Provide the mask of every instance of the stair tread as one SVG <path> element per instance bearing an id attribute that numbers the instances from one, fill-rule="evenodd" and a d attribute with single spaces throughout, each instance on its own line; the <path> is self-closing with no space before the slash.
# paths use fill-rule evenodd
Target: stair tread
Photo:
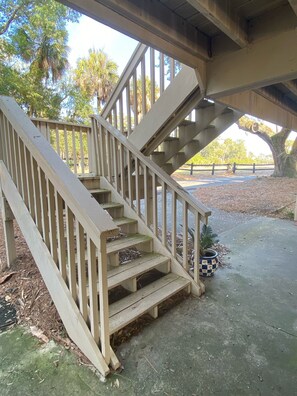
<path id="1" fill-rule="evenodd" d="M 190 283 L 190 281 L 174 274 L 170 273 L 136 292 L 110 305 L 110 334 L 112 334 L 130 323 L 137 318 L 183 289 L 187 287 Z"/>
<path id="2" fill-rule="evenodd" d="M 111 191 L 107 189 L 95 188 L 91 188 L 93 189 L 88 189 L 88 191 L 92 194 L 101 194 L 110 192 Z"/>
<path id="3" fill-rule="evenodd" d="M 116 202 L 109 202 L 107 203 L 102 203 L 100 204 L 103 209 L 118 208 L 123 207 L 123 204 L 120 204 Z"/>
<path id="4" fill-rule="evenodd" d="M 160 265 L 167 263 L 169 260 L 169 258 L 156 253 L 148 253 L 150 254 L 145 254 L 141 257 L 134 260 L 126 264 L 123 264 L 108 271 L 108 288 L 110 289 L 117 286 L 126 280 L 135 278 L 140 275 L 155 268 Z"/>
<path id="5" fill-rule="evenodd" d="M 132 218 L 122 217 L 114 219 L 113 220 L 114 222 L 118 227 L 124 225 L 129 224 L 133 224 L 137 223 L 137 220 Z"/>
<path id="6" fill-rule="evenodd" d="M 179 138 L 177 137 L 167 136 L 164 140 L 164 142 L 179 141 Z"/>
<path id="7" fill-rule="evenodd" d="M 118 252 L 120 250 L 128 248 L 141 243 L 147 242 L 152 240 L 153 239 L 149 236 L 140 234 L 135 234 L 131 235 L 128 235 L 130 236 L 124 238 L 120 238 L 110 242 L 107 242 L 107 254 Z"/>
<path id="8" fill-rule="evenodd" d="M 178 126 L 187 126 L 195 124 L 195 122 L 193 121 L 188 120 L 184 119 L 186 120 L 181 121 Z"/>

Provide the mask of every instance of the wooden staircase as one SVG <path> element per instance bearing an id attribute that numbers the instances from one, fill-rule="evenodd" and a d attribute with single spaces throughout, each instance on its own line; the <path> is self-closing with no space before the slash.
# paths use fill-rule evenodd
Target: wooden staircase
<path id="1" fill-rule="evenodd" d="M 138 233 L 138 221 L 134 218 L 125 217 L 124 204 L 111 201 L 111 190 L 100 188 L 100 178 L 88 177 L 79 178 L 103 209 L 107 211 L 120 230 L 119 236 L 111 238 L 107 241 L 108 269 L 107 274 L 110 305 L 109 310 L 109 328 L 110 334 L 115 333 L 145 313 L 149 313 L 153 318 L 157 318 L 159 305 L 177 293 L 183 290 L 190 294 L 192 281 L 171 272 L 171 258 L 154 251 L 154 241 L 152 236 Z M 142 286 L 141 278 L 145 278 L 145 286 Z"/>

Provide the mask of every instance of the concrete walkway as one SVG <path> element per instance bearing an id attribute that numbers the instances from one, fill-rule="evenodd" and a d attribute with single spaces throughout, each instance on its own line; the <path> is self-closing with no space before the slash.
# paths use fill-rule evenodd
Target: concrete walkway
<path id="1" fill-rule="evenodd" d="M 207 294 L 201 299 L 190 298 L 171 310 L 148 327 L 139 335 L 120 347 L 117 353 L 124 365 L 123 373 L 112 375 L 104 384 L 87 368 L 78 366 L 69 352 L 51 344 L 43 348 L 39 348 L 36 341 L 19 329 L 0 335 L 0 396 L 14 395 L 164 395 L 176 396 L 209 395 L 297 395 L 297 228 L 292 222 L 267 218 L 254 218 L 220 234 L 221 242 L 230 247 L 230 266 L 219 270 L 213 279 L 207 280 Z"/>

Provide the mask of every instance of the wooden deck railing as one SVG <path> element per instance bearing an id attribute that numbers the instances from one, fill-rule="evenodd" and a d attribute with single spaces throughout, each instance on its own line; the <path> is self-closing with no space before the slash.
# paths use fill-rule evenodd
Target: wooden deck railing
<path id="1" fill-rule="evenodd" d="M 213 175 L 217 172 L 231 172 L 234 174 L 238 171 L 249 171 L 256 174 L 256 171 L 274 171 L 274 164 L 258 164 L 254 163 L 248 164 L 242 164 L 233 162 L 235 163 L 223 164 L 201 164 L 187 163 L 180 167 L 177 171 L 188 172 L 192 175 L 195 173 L 204 172 L 208 172 Z"/>
<path id="2" fill-rule="evenodd" d="M 0 97 L 0 158 L 26 206 L 67 288 L 89 328 L 94 339 L 98 345 L 100 340 L 102 354 L 109 365 L 110 357 L 109 328 L 106 239 L 117 234 L 118 230 L 108 214 L 97 203 L 73 173 L 67 167 L 28 118 L 17 105 L 13 99 L 6 97 Z M 51 284 L 54 280 L 47 278 L 44 282 Z M 86 271 L 88 275 L 89 293 L 87 289 L 87 278 Z M 64 297 L 52 295 L 53 299 Z M 61 316 L 63 321 L 63 312 L 59 312 Z"/>
<path id="3" fill-rule="evenodd" d="M 140 43 L 136 48 L 131 58 L 122 74 L 118 83 L 114 91 L 102 111 L 101 116 L 106 119 L 123 134 L 129 136 L 144 116 L 180 70 L 181 66 L 177 61 L 152 48 Z"/>
<path id="4" fill-rule="evenodd" d="M 92 165 L 92 153 L 91 130 L 90 126 L 66 122 L 32 118 L 31 120 L 43 135 L 51 144 L 57 153 L 68 166 L 75 174 L 85 174 L 93 172 Z"/>
<path id="5" fill-rule="evenodd" d="M 174 258 L 180 262 L 188 272 L 189 264 L 188 249 L 189 245 L 188 234 L 189 220 L 192 216 L 191 222 L 195 231 L 194 246 L 195 255 L 194 264 L 194 278 L 197 283 L 199 276 L 198 265 L 199 261 L 200 233 L 200 221 L 207 222 L 207 218 L 211 213 L 207 208 L 196 200 L 182 188 L 166 173 L 147 157 L 137 150 L 123 135 L 100 116 L 93 116 L 92 124 L 95 133 L 97 166 L 99 174 L 106 177 L 109 182 L 129 205 L 145 223 L 168 250 Z M 182 246 L 178 246 L 177 234 L 182 234 Z"/>

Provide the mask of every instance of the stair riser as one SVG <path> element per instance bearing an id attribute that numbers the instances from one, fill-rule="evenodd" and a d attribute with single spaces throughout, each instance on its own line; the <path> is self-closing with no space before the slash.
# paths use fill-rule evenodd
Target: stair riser
<path id="1" fill-rule="evenodd" d="M 121 232 L 125 234 L 134 234 L 138 232 L 138 225 L 137 223 L 133 223 L 131 224 L 127 224 L 119 226 Z"/>
<path id="2" fill-rule="evenodd" d="M 84 186 L 88 189 L 93 189 L 100 188 L 100 179 L 96 177 L 92 178 L 81 178 L 80 180 Z"/>
<path id="3" fill-rule="evenodd" d="M 105 209 L 110 215 L 113 218 L 118 218 L 123 216 L 123 207 L 118 207 L 120 208 L 111 208 Z"/>
<path id="4" fill-rule="evenodd" d="M 110 201 L 110 192 L 105 192 L 107 193 L 92 193 L 92 195 L 96 200 L 99 203 L 106 203 Z"/>
<path id="5" fill-rule="evenodd" d="M 135 248 L 139 251 L 149 253 L 153 251 L 153 244 L 152 240 L 149 241 L 137 244 L 131 245 L 131 248 Z M 119 256 L 119 252 L 114 252 L 116 253 L 109 253 L 107 259 L 108 257 L 108 265 L 113 266 L 118 266 L 120 265 Z"/>

